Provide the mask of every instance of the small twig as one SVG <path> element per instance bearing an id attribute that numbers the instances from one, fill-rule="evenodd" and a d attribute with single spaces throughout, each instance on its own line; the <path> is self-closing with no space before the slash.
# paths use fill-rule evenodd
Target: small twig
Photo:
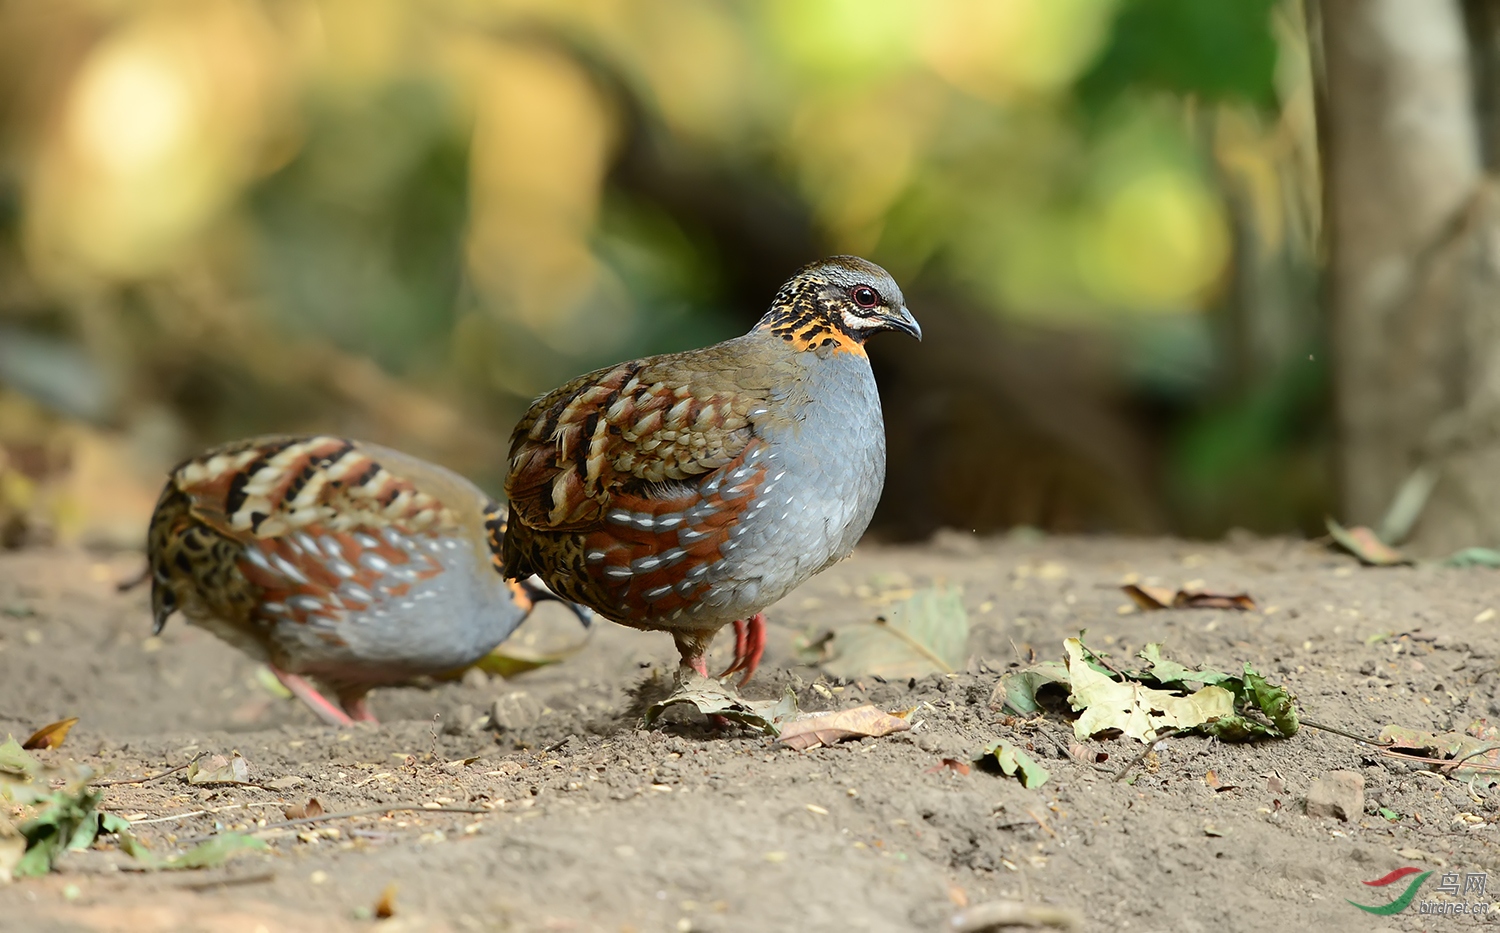
<path id="1" fill-rule="evenodd" d="M 242 803 L 221 807 L 196 810 L 183 813 L 130 821 L 132 826 L 176 821 L 202 815 L 215 815 L 233 810 L 257 807 L 278 807 L 283 805 L 279 803 Z"/>
<path id="2" fill-rule="evenodd" d="M 544 748 L 544 753 L 551 753 L 559 751 L 567 745 L 571 741 L 571 737 L 565 737 L 562 740 Z"/>
<path id="3" fill-rule="evenodd" d="M 131 826 L 168 822 L 209 814 L 209 810 L 195 810 L 180 814 L 130 821 Z"/>
<path id="4" fill-rule="evenodd" d="M 1009 927 L 1049 927 L 1060 930 L 1075 931 L 1083 929 L 1083 918 L 1077 911 L 1018 901 L 995 901 L 964 908 L 950 918 L 947 928 L 958 933 L 983 933 Z"/>
<path id="5" fill-rule="evenodd" d="M 1042 816 L 1040 816 L 1030 808 L 1027 808 L 1023 811 L 1034 820 L 1039 827 L 1051 837 L 1057 839 L 1057 833 L 1050 827 Z"/>
<path id="6" fill-rule="evenodd" d="M 1185 733 L 1189 730 L 1175 728 L 1159 734 L 1147 744 L 1146 748 L 1134 759 L 1116 774 L 1114 782 L 1122 782 L 1132 770 L 1143 762 L 1154 751 L 1156 746 L 1163 741 Z"/>
<path id="7" fill-rule="evenodd" d="M 874 623 L 905 643 L 935 665 L 944 673 L 953 673 L 953 669 L 945 661 L 919 642 L 906 633 L 889 625 L 885 617 L 877 616 Z"/>
<path id="8" fill-rule="evenodd" d="M 150 783 L 185 769 L 205 756 L 209 752 L 201 752 L 189 761 L 169 769 L 155 776 L 144 778 L 101 781 L 92 782 L 91 787 L 105 787 L 109 786 Z"/>
<path id="9" fill-rule="evenodd" d="M 1299 720 L 1301 725 L 1309 728 L 1334 734 L 1368 745 L 1378 748 L 1389 748 L 1393 743 L 1374 740 L 1334 727 L 1314 722 L 1304 718 Z"/>
<path id="10" fill-rule="evenodd" d="M 196 891 L 206 891 L 222 886 L 233 886 L 262 883 L 273 881 L 275 877 L 274 870 L 257 873 L 223 878 L 191 881 L 174 885 L 179 888 Z"/>
<path id="11" fill-rule="evenodd" d="M 1453 759 L 1445 761 L 1443 765 L 1444 770 L 1450 771 L 1458 768 L 1460 764 L 1472 758 L 1487 754 L 1500 748 L 1500 745 L 1495 744 L 1491 744 L 1486 746 L 1475 749 L 1463 755 Z M 1482 765 L 1469 766 L 1475 769 L 1486 767 Z"/>
<path id="12" fill-rule="evenodd" d="M 1382 756 L 1404 761 L 1429 765 L 1434 768 L 1446 772 L 1455 769 L 1460 761 L 1466 760 L 1468 756 L 1463 759 L 1435 759 L 1430 757 L 1405 753 L 1390 748 L 1386 748 L 1381 751 Z M 1500 773 L 1500 765 L 1476 763 L 1465 766 L 1467 770 L 1483 773 Z M 1434 774 L 1435 777 L 1441 778 L 1446 775 Z"/>
<path id="13" fill-rule="evenodd" d="M 298 818 L 270 824 L 246 831 L 251 836 L 304 824 L 369 815 L 399 812 L 450 813 L 483 814 L 494 812 L 488 809 L 469 807 L 431 807 L 420 804 L 404 804 L 400 805 L 376 806 L 347 811 Z M 178 845 L 189 846 L 213 838 L 218 833 L 209 833 L 182 841 Z"/>

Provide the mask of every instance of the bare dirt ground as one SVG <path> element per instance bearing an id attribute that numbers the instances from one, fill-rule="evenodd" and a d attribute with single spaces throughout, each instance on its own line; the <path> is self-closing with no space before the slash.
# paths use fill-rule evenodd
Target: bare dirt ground
<path id="1" fill-rule="evenodd" d="M 434 688 L 378 691 L 372 705 L 385 724 L 338 732 L 263 688 L 249 659 L 179 621 L 152 639 L 144 592 L 115 595 L 110 584 L 138 568 L 140 556 L 32 551 L 0 555 L 0 737 L 72 715 L 82 718 L 62 749 L 37 754 L 106 769 L 112 778 L 154 775 L 201 752 L 242 753 L 260 787 L 196 788 L 177 773 L 151 783 L 107 787 L 103 806 L 128 817 L 158 853 L 220 828 L 255 829 L 316 796 L 328 812 L 421 803 L 482 812 L 391 811 L 267 831 L 269 847 L 208 871 L 140 873 L 109 843 L 66 857 L 58 873 L 0 887 L 0 929 L 37 931 L 566 930 L 940 930 L 960 905 L 1010 899 L 1077 910 L 1089 930 L 1444 930 L 1473 918 L 1365 914 L 1345 902 L 1385 903 L 1394 889 L 1361 885 L 1404 865 L 1485 874 L 1500 892 L 1500 796 L 1391 761 L 1348 739 L 1307 728 L 1291 740 L 1234 746 L 1191 736 L 1170 739 L 1130 785 L 1113 778 L 1141 749 L 1130 739 L 1090 743 L 1108 760 L 1083 764 L 1068 757 L 1067 723 L 1020 724 L 989 708 L 997 675 L 1029 652 L 1057 659 L 1063 638 L 1086 628 L 1090 645 L 1121 658 L 1156 640 L 1179 660 L 1233 670 L 1246 661 L 1296 692 L 1305 717 L 1372 737 L 1386 723 L 1444 731 L 1500 711 L 1496 572 L 1425 567 L 1373 570 L 1304 541 L 1249 540 L 1220 544 L 1112 539 L 978 540 L 950 533 L 920 547 L 867 546 L 772 609 L 768 660 L 746 694 L 769 698 L 791 683 L 805 710 L 875 703 L 890 711 L 918 707 L 911 732 L 801 753 L 775 747 L 749 730 L 716 731 L 685 716 L 652 732 L 639 727 L 643 704 L 663 693 L 675 659 L 669 638 L 605 624 L 573 660 L 508 681 L 476 676 Z M 872 617 L 882 588 L 961 583 L 973 626 L 968 671 L 905 682 L 832 683 L 795 659 L 797 637 Z M 1251 592 L 1260 611 L 1123 612 L 1119 583 L 1131 573 L 1172 586 L 1194 581 Z M 1031 747 L 1053 778 L 1035 791 L 997 773 L 932 770 L 944 757 L 970 759 L 997 737 Z M 1308 818 L 1301 802 L 1314 778 L 1334 768 L 1363 774 L 1368 812 L 1353 823 Z M 395 883 L 395 917 L 370 919 L 379 895 Z M 500 727 L 485 721 L 498 698 Z"/>

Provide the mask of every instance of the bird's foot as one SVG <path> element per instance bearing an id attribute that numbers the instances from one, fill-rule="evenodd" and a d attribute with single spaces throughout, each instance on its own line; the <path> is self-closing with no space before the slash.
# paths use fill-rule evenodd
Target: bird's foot
<path id="1" fill-rule="evenodd" d="M 748 683 L 758 667 L 766 645 L 766 629 L 764 613 L 757 613 L 747 620 L 737 620 L 733 623 L 736 637 L 736 643 L 734 661 L 719 676 L 723 678 L 738 672 L 744 672 L 739 684 L 742 688 Z"/>
<path id="2" fill-rule="evenodd" d="M 322 695 L 314 686 L 301 676 L 284 671 L 270 664 L 270 670 L 280 683 L 307 706 L 316 715 L 327 724 L 338 727 L 347 727 L 353 723 L 350 715 Z"/>
<path id="3" fill-rule="evenodd" d="M 369 709 L 367 703 L 367 691 L 362 691 L 352 694 L 340 694 L 340 703 L 354 722 L 363 722 L 378 725 L 379 721 Z"/>

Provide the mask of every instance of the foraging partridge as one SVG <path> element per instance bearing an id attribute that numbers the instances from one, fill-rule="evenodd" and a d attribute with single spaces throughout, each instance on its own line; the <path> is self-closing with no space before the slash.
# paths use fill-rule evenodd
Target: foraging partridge
<path id="1" fill-rule="evenodd" d="M 377 445 L 324 436 L 255 438 L 218 447 L 177 466 L 164 489 L 150 523 L 148 553 L 156 634 L 174 611 L 270 666 L 280 681 L 324 720 L 334 725 L 373 720 L 364 696 L 373 687 L 463 668 L 485 655 L 521 625 L 537 599 L 554 597 L 534 581 L 508 582 L 502 575 L 500 551 L 506 527 L 505 511 L 471 483 L 447 469 Z M 324 697 L 300 675 L 314 676 L 333 690 L 338 706 Z M 588 610 L 572 606 L 587 627 Z"/>
<path id="2" fill-rule="evenodd" d="M 734 663 L 719 676 L 741 671 L 748 682 L 765 647 L 763 608 L 850 552 L 869 524 L 884 484 L 885 440 L 880 401 L 863 343 L 874 332 L 893 329 L 920 339 L 921 331 L 888 272 L 856 257 L 838 256 L 804 267 L 782 286 L 769 310 L 747 335 L 706 348 L 630 361 L 579 377 L 535 401 L 513 432 L 506 490 L 513 518 L 504 542 L 505 573 L 514 580 L 537 574 L 553 591 L 628 627 L 672 632 L 684 666 L 706 676 L 706 651 L 717 630 L 732 621 L 737 634 Z"/>

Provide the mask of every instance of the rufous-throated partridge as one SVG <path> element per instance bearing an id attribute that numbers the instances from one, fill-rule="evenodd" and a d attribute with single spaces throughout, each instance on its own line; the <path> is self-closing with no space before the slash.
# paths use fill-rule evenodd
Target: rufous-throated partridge
<path id="1" fill-rule="evenodd" d="M 506 490 L 512 522 L 504 541 L 505 574 L 513 580 L 537 575 L 555 592 L 627 627 L 672 632 L 684 666 L 706 676 L 706 652 L 718 629 L 733 622 L 737 635 L 734 661 L 719 677 L 742 671 L 746 682 L 758 665 L 765 643 L 763 609 L 824 568 L 848 555 L 866 530 L 882 491 L 885 469 L 885 438 L 880 401 L 864 343 L 883 329 L 922 337 L 899 288 L 887 271 L 858 257 L 837 256 L 803 267 L 783 285 L 766 313 L 748 334 L 710 347 L 635 360 L 582 375 L 536 400 L 513 432 Z"/>
<path id="2" fill-rule="evenodd" d="M 174 468 L 155 509 L 147 538 L 156 634 L 174 611 L 270 666 L 279 680 L 326 722 L 375 721 L 364 700 L 370 688 L 461 669 L 489 653 L 527 618 L 535 600 L 553 596 L 533 580 L 507 581 L 501 565 L 506 512 L 472 483 L 444 468 L 391 449 L 330 436 L 274 436 L 225 444 Z M 334 692 L 336 706 L 303 677 L 315 677 Z M 571 607 L 586 626 L 591 616 L 583 607 Z"/>

